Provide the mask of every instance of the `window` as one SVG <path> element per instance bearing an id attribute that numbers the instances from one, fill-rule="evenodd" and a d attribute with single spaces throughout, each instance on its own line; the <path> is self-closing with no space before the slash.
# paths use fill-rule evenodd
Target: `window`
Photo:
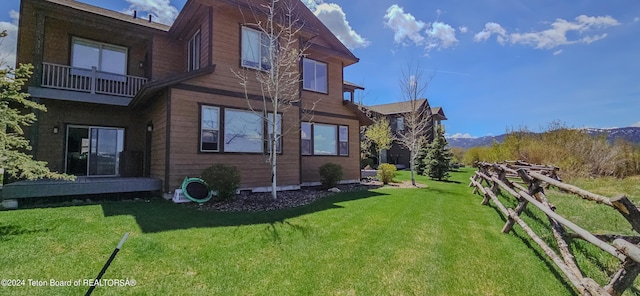
<path id="1" fill-rule="evenodd" d="M 312 125 L 309 123 L 305 122 L 301 123 L 301 154 L 304 155 L 310 155 L 312 154 L 311 145 L 311 133 Z"/>
<path id="2" fill-rule="evenodd" d="M 348 126 L 339 126 L 339 155 L 343 156 L 347 156 L 349 155 L 348 142 Z"/>
<path id="3" fill-rule="evenodd" d="M 337 133 L 335 125 L 315 124 L 313 125 L 314 129 L 313 139 L 314 145 L 314 155 L 337 155 L 337 148 L 336 137 Z"/>
<path id="4" fill-rule="evenodd" d="M 282 132 L 282 115 L 277 113 L 276 118 L 276 147 L 275 151 L 278 153 L 282 153 L 282 140 L 281 136 Z M 269 118 L 267 128 L 267 133 L 269 137 L 267 139 L 267 143 L 268 151 L 272 150 L 271 149 L 271 141 L 270 141 L 272 133 L 271 125 L 272 125 L 274 115 L 272 114 L 274 113 L 269 113 Z"/>
<path id="5" fill-rule="evenodd" d="M 241 152 L 260 153 L 264 151 L 263 138 L 264 130 L 262 117 L 253 112 L 241 110 L 229 109 L 225 109 L 224 118 L 224 152 Z"/>
<path id="6" fill-rule="evenodd" d="M 201 35 L 199 29 L 189 41 L 188 46 L 188 71 L 192 71 L 200 69 L 200 61 Z"/>
<path id="7" fill-rule="evenodd" d="M 126 75 L 127 61 L 127 49 L 123 47 L 93 41 L 74 37 L 72 40 L 72 56 L 71 67 L 76 68 L 92 70 L 93 66 L 98 71 L 122 75 Z"/>
<path id="8" fill-rule="evenodd" d="M 203 106 L 201 112 L 201 133 L 200 152 L 215 152 L 219 151 L 219 107 Z"/>
<path id="9" fill-rule="evenodd" d="M 270 39 L 268 35 L 263 32 L 243 26 L 242 31 L 241 52 L 242 66 L 260 70 L 269 70 L 271 66 L 269 54 L 270 48 Z"/>
<path id="10" fill-rule="evenodd" d="M 396 120 L 396 130 L 399 131 L 403 131 L 404 129 L 404 117 L 397 117 Z"/>
<path id="11" fill-rule="evenodd" d="M 348 126 L 340 126 L 328 124 L 314 124 L 303 122 L 301 124 L 301 155 L 320 155 L 349 156 L 349 143 Z"/>
<path id="12" fill-rule="evenodd" d="M 310 90 L 325 93 L 327 93 L 327 64 L 309 59 L 305 58 L 303 60 L 303 88 L 306 90 Z"/>

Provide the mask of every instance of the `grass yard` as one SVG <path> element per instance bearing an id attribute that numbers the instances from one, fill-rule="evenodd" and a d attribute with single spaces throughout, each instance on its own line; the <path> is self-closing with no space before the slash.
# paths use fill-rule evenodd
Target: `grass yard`
<path id="1" fill-rule="evenodd" d="M 107 202 L 97 205 L 17 210 L 0 212 L 0 275 L 2 279 L 66 280 L 89 279 L 95 277 L 124 233 L 130 231 L 131 235 L 103 278 L 108 279 L 136 279 L 134 287 L 97 287 L 93 295 L 355 295 L 569 295 L 575 293 L 557 274 L 549 260 L 541 259 L 540 251 L 532 248 L 521 233 L 500 234 L 504 219 L 492 207 L 480 206 L 480 198 L 472 195 L 467 185 L 472 168 L 451 174 L 453 182 L 436 182 L 419 177 L 428 187 L 423 189 L 387 189 L 337 194 L 300 208 L 260 213 L 221 213 L 200 211 L 162 200 L 146 202 Z M 31 287 L 27 281 L 25 287 L 0 287 L 0 295 L 77 295 L 85 292 L 88 287 Z M 408 172 L 401 172 L 400 180 L 408 180 Z"/>

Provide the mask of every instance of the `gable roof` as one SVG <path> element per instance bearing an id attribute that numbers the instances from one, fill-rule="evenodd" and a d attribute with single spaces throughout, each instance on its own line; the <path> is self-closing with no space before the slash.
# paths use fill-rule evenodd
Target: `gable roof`
<path id="1" fill-rule="evenodd" d="M 338 56 L 349 62 L 344 65 L 347 66 L 360 61 L 310 10 L 301 0 L 280 0 L 281 4 L 292 8 L 294 14 L 302 24 L 302 31 L 312 36 L 319 36 L 330 45 L 330 50 L 334 51 L 334 55 Z M 265 0 L 260 1 L 254 0 L 188 0 L 179 14 L 176 20 L 169 31 L 171 35 L 181 31 L 183 27 L 187 25 L 191 16 L 201 10 L 200 6 L 211 6 L 216 3 L 224 4 L 237 7 L 239 9 L 250 11 L 264 12 L 263 4 Z M 320 50 L 328 49 L 320 45 L 312 43 L 313 37 L 311 37 L 310 47 Z"/>
<path id="2" fill-rule="evenodd" d="M 403 102 L 400 102 L 385 104 L 364 107 L 370 110 L 384 115 L 388 115 L 404 113 L 411 111 L 411 103 L 407 101 Z M 426 103 L 428 105 L 427 98 L 415 100 L 420 107 Z"/>
<path id="3" fill-rule="evenodd" d="M 431 112 L 434 119 L 439 120 L 448 120 L 444 113 L 443 108 L 441 107 L 433 107 L 435 108 L 431 108 Z"/>
<path id="4" fill-rule="evenodd" d="M 166 25 L 160 23 L 154 22 L 149 22 L 147 19 L 135 18 L 131 15 L 122 13 L 99 7 L 77 1 L 73 0 L 45 0 L 45 2 L 51 3 L 70 8 L 77 10 L 86 12 L 133 24 L 142 26 L 163 31 L 168 31 L 170 27 Z"/>

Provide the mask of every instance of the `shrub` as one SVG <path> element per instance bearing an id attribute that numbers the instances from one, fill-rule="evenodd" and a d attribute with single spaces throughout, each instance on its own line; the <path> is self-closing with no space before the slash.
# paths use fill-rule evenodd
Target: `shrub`
<path id="1" fill-rule="evenodd" d="M 395 166 L 395 165 L 390 164 L 386 163 L 382 163 L 378 168 L 378 176 L 383 183 L 383 184 L 387 184 L 393 181 L 394 177 L 396 176 L 396 172 L 397 170 Z"/>
<path id="2" fill-rule="evenodd" d="M 241 180 L 241 176 L 239 171 L 236 167 L 218 163 L 206 168 L 202 173 L 201 177 L 207 184 L 211 190 L 217 191 L 217 199 L 222 200 L 230 199 L 235 197 L 237 189 L 239 188 Z"/>
<path id="3" fill-rule="evenodd" d="M 331 188 L 336 186 L 343 176 L 343 171 L 342 167 L 338 164 L 332 163 L 326 163 L 319 168 L 319 173 L 321 177 L 321 182 L 324 188 Z"/>
<path id="4" fill-rule="evenodd" d="M 361 169 L 363 169 L 367 167 L 367 166 L 372 167 L 373 167 L 374 164 L 374 160 L 370 158 L 364 158 L 366 159 L 361 159 Z"/>

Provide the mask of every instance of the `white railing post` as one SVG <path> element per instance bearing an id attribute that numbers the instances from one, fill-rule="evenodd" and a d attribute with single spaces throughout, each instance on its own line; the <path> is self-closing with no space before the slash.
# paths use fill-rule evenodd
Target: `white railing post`
<path id="1" fill-rule="evenodd" d="M 91 80 L 91 85 L 90 92 L 91 94 L 95 94 L 97 78 L 96 71 L 97 73 L 97 69 L 94 65 L 92 68 L 92 74 L 90 78 Z"/>

